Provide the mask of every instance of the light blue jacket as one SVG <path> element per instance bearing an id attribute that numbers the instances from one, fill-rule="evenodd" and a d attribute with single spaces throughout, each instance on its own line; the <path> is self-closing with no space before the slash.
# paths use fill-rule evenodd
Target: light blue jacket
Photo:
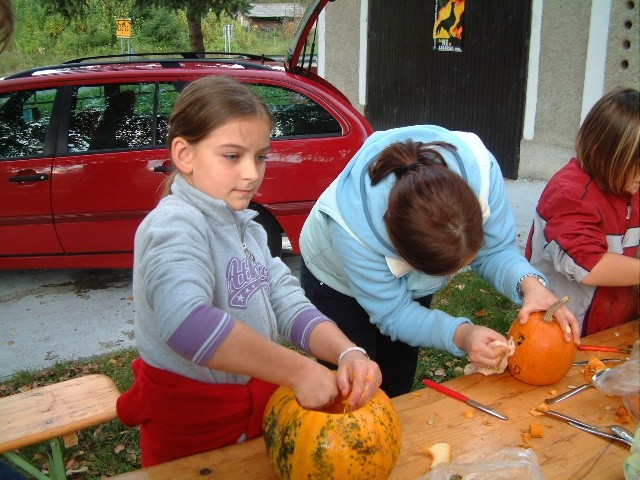
<path id="1" fill-rule="evenodd" d="M 461 356 L 466 354 L 454 344 L 453 337 L 458 326 L 470 320 L 463 318 L 455 318 L 439 310 L 425 308 L 412 300 L 437 292 L 451 280 L 445 276 L 430 276 L 412 269 L 399 255 L 392 245 L 384 223 L 390 191 L 396 180 L 395 175 L 389 175 L 375 186 L 371 185 L 368 168 L 382 150 L 391 144 L 408 140 L 425 143 L 436 141 L 450 143 L 456 147 L 458 155 L 442 152 L 449 167 L 464 178 L 478 196 L 483 212 L 484 244 L 470 267 L 516 304 L 522 304 L 516 284 L 525 274 L 534 273 L 543 277 L 521 254 L 516 242 L 516 229 L 513 215 L 505 195 L 504 181 L 497 161 L 475 134 L 453 132 L 437 126 L 422 125 L 377 132 L 371 135 L 339 176 L 318 200 L 305 223 L 301 235 L 301 253 L 309 269 L 319 281 L 344 294 L 355 298 L 368 313 L 371 321 L 384 334 L 413 346 L 434 347 Z"/>

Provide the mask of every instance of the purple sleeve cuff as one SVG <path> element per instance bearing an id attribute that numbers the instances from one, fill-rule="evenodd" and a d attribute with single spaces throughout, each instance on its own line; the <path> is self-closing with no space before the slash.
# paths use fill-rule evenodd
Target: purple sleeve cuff
<path id="1" fill-rule="evenodd" d="M 300 312 L 294 320 L 291 332 L 291 341 L 295 346 L 310 354 L 309 345 L 310 335 L 315 326 L 320 323 L 328 321 L 333 323 L 332 321 L 318 310 L 314 308 L 309 308 Z"/>
<path id="2" fill-rule="evenodd" d="M 168 340 L 168 346 L 184 358 L 201 366 L 206 366 L 217 349 L 227 337 L 237 321 L 226 312 L 211 305 L 200 305 L 191 311 Z"/>

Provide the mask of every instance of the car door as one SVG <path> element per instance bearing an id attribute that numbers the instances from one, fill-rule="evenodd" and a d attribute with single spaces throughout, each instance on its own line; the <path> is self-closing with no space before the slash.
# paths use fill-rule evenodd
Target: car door
<path id="1" fill-rule="evenodd" d="M 156 204 L 160 196 L 162 181 L 167 178 L 169 158 L 165 143 L 168 115 L 178 95 L 179 83 L 137 82 L 74 85 L 70 87 L 71 106 L 69 110 L 68 135 L 53 165 L 52 174 L 53 179 L 52 206 L 57 232 L 65 252 L 71 254 L 129 253 L 133 251 L 133 239 L 139 223 Z"/>
<path id="2" fill-rule="evenodd" d="M 0 263 L 3 257 L 53 254 L 62 253 L 62 248 L 54 228 L 50 199 L 52 158 L 52 152 L 46 143 L 54 102 L 57 92 L 56 88 L 43 88 L 26 90 L 18 89 L 0 94 Z"/>

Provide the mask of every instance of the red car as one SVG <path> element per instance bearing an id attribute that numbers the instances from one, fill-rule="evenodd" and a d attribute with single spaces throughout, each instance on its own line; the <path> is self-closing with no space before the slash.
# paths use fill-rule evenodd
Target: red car
<path id="1" fill-rule="evenodd" d="M 263 183 L 252 204 L 269 236 L 271 253 L 281 254 L 283 233 L 289 240 L 294 252 L 299 253 L 298 239 L 302 225 L 315 201 L 372 132 L 371 126 L 336 88 L 315 74 L 302 40 L 296 40 L 284 65 L 261 56 L 238 54 L 176 54 L 141 55 L 80 59 L 61 65 L 31 70 L 0 79 L 0 269 L 57 268 L 130 268 L 132 264 L 133 237 L 140 221 L 157 203 L 162 184 L 172 168 L 165 142 L 168 116 L 179 93 L 189 81 L 204 75 L 229 75 L 249 85 L 264 98 L 275 116 L 270 158 Z M 327 0 L 319 0 L 309 8 L 296 37 L 305 40 Z"/>

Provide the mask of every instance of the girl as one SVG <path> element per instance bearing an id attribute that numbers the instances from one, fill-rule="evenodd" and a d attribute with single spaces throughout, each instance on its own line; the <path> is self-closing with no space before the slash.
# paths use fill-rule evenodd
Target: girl
<path id="1" fill-rule="evenodd" d="M 502 335 L 486 327 L 473 325 L 467 318 L 454 318 L 443 312 L 429 308 L 432 294 L 446 285 L 452 275 L 468 264 L 514 302 L 523 304 L 518 316 L 524 322 L 532 311 L 547 309 L 557 298 L 546 288 L 546 279 L 526 261 L 516 244 L 515 223 L 504 193 L 504 182 L 498 164 L 476 135 L 452 131 L 437 126 L 422 125 L 377 132 L 370 137 L 334 183 L 323 193 L 304 225 L 301 237 L 301 282 L 309 299 L 324 313 L 335 319 L 346 335 L 362 347 L 379 363 L 383 376 L 382 388 L 390 397 L 411 391 L 416 370 L 419 347 L 436 347 L 460 356 L 467 354 L 472 362 L 482 366 L 497 367 L 505 348 L 492 348 L 493 341 L 507 342 Z M 577 322 L 569 310 L 563 307 L 556 316 L 563 328 L 577 328 Z M 565 340 L 571 341 L 572 337 L 568 329 Z"/>
<path id="2" fill-rule="evenodd" d="M 136 316 L 135 329 L 140 358 L 134 362 L 135 384 L 118 401 L 118 414 L 124 425 L 140 425 L 142 461 L 144 467 L 216 448 L 260 435 L 262 416 L 267 400 L 278 384 L 291 387 L 302 407 L 320 408 L 342 394 L 355 409 L 371 399 L 381 382 L 380 369 L 329 320 L 309 303 L 296 280 L 280 259 L 270 257 L 265 230 L 251 219 L 257 214 L 246 208 L 264 178 L 272 120 L 268 107 L 251 90 L 231 78 L 205 77 L 187 86 L 180 96 L 170 117 L 168 143 L 176 171 L 168 193 L 142 222 L 135 236 L 133 287 Z M 310 358 L 278 344 L 281 337 L 310 354 L 338 366 L 337 375 Z"/>
<path id="3" fill-rule="evenodd" d="M 640 165 L 638 161 L 640 136 L 639 91 L 632 89 L 618 89 L 602 97 L 591 109 L 579 130 L 576 140 L 577 158 L 573 158 L 551 178 L 539 199 L 525 254 L 532 264 L 550 278 L 554 293 L 571 296 L 570 304 L 580 323 L 582 337 L 639 317 L 638 288 L 640 281 L 640 261 L 638 251 L 640 233 L 639 206 Z"/>

